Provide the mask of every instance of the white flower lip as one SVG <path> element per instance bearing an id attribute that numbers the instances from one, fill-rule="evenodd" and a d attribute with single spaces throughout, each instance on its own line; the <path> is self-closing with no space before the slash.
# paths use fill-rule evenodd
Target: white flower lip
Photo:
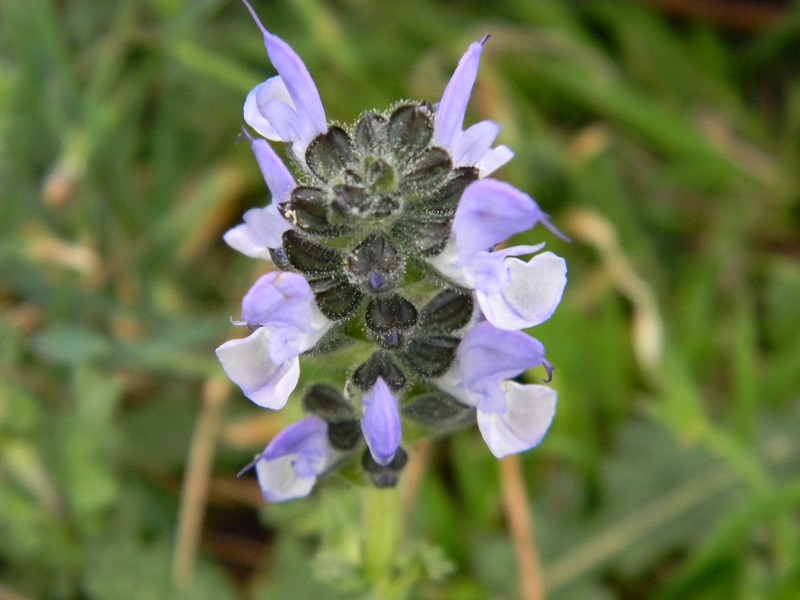
<path id="1" fill-rule="evenodd" d="M 535 256 L 526 263 L 517 259 L 510 259 L 506 261 L 509 271 L 509 281 L 502 293 L 488 294 L 477 290 L 478 302 L 487 319 L 499 327 L 505 329 L 523 329 L 538 325 L 550 318 L 560 302 L 566 283 L 566 263 L 564 259 L 548 251 Z"/>
<path id="2" fill-rule="evenodd" d="M 270 333 L 267 328 L 261 327 L 244 339 L 230 340 L 217 348 L 216 353 L 228 377 L 239 386 L 249 399 L 260 406 L 276 410 L 283 408 L 299 380 L 299 362 L 297 357 L 280 364 L 273 363 L 269 354 L 269 339 Z"/>
<path id="3" fill-rule="evenodd" d="M 264 451 L 251 465 L 255 465 L 257 476 L 264 498 L 271 502 L 281 502 L 307 496 L 315 484 L 318 477 L 331 467 L 338 458 L 338 454 L 330 445 L 328 438 L 328 424 L 318 417 L 310 416 L 294 423 L 279 433 L 268 445 Z"/>
<path id="4" fill-rule="evenodd" d="M 506 381 L 503 385 L 506 401 L 506 410 L 501 413 L 486 413 L 478 410 L 478 426 L 485 441 L 491 452 L 498 458 L 528 450 L 539 444 L 552 423 L 555 413 L 557 392 L 550 387 L 533 384 L 524 385 L 511 381 Z"/>

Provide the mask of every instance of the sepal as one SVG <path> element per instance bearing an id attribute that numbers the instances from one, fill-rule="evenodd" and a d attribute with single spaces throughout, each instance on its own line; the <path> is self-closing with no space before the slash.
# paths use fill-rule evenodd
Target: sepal
<path id="1" fill-rule="evenodd" d="M 456 349 L 460 342 L 459 338 L 446 335 L 428 335 L 418 337 L 410 341 L 398 354 L 405 365 L 417 374 L 426 378 L 440 376 L 448 370 L 454 360 Z"/>
<path id="2" fill-rule="evenodd" d="M 449 430 L 467 424 L 475 419 L 475 408 L 457 402 L 448 395 L 437 393 L 429 393 L 414 398 L 404 405 L 401 412 L 406 417 L 435 430 Z"/>
<path id="3" fill-rule="evenodd" d="M 404 468 L 408 462 L 408 455 L 402 447 L 398 447 L 393 459 L 388 464 L 384 465 L 377 462 L 368 450 L 363 453 L 361 463 L 362 467 L 375 487 L 381 489 L 395 487 L 398 482 L 400 473 Z"/>

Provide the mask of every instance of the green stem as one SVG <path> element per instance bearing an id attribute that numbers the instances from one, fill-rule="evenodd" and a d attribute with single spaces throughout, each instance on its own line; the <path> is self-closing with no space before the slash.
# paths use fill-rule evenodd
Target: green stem
<path id="1" fill-rule="evenodd" d="M 362 561 L 365 577 L 376 587 L 386 588 L 392 579 L 392 567 L 397 555 L 401 535 L 402 521 L 401 499 L 398 487 L 382 489 L 371 487 L 365 489 L 363 496 L 363 549 Z"/>

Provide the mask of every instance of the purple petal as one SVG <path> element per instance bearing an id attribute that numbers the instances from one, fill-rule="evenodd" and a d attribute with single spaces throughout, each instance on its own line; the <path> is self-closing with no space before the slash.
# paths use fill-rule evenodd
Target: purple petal
<path id="1" fill-rule="evenodd" d="M 498 382 L 518 375 L 525 370 L 541 365 L 544 359 L 544 348 L 539 341 L 520 331 L 505 331 L 497 328 L 490 323 L 484 321 L 474 326 L 464 337 L 457 349 L 457 357 L 462 371 L 465 387 L 471 387 L 479 380 L 488 379 Z"/>
<path id="2" fill-rule="evenodd" d="M 260 258 L 271 261 L 270 248 L 279 248 L 282 244 L 282 234 L 292 227 L 280 214 L 275 203 L 263 208 L 256 208 L 248 210 L 243 217 L 244 223 L 233 228 L 224 234 L 223 238 L 228 245 L 245 255 L 254 258 Z"/>
<path id="3" fill-rule="evenodd" d="M 314 347 L 333 325 L 318 308 L 313 294 L 305 278 L 297 273 L 274 271 L 261 277 L 251 288 L 244 297 L 242 314 L 245 323 L 252 328 L 261 326 L 271 331 L 268 350 L 272 362 L 280 364 Z"/>
<path id="4" fill-rule="evenodd" d="M 290 454 L 270 461 L 258 461 L 255 466 L 260 488 L 263 496 L 268 502 L 276 503 L 308 496 L 316 482 L 317 476 L 299 477 L 294 467 L 295 457 Z"/>
<path id="5" fill-rule="evenodd" d="M 310 416 L 300 420 L 285 428 L 273 438 L 260 457 L 266 460 L 272 460 L 289 454 L 319 456 L 324 457 L 327 453 L 327 437 L 328 425 L 322 418 L 315 416 Z"/>
<path id="6" fill-rule="evenodd" d="M 315 306 L 313 294 L 309 285 L 304 277 L 296 273 L 277 271 L 273 271 L 260 277 L 245 295 L 242 302 L 242 315 L 245 322 L 251 327 L 276 324 L 289 325 L 303 329 L 309 326 L 312 314 L 312 310 Z"/>
<path id="7" fill-rule="evenodd" d="M 509 381 L 503 384 L 506 396 L 506 410 L 502 413 L 486 413 L 478 411 L 477 419 L 480 431 L 491 452 L 498 458 L 527 450 L 539 444 L 553 420 L 556 404 L 556 391 L 548 387 L 539 385 L 523 385 Z"/>
<path id="8" fill-rule="evenodd" d="M 400 445 L 402 436 L 401 425 L 397 402 L 383 379 L 379 377 L 373 388 L 362 397 L 362 404 L 364 412 L 361 422 L 361 427 L 371 454 L 375 461 L 383 466 L 390 463 Z"/>
<path id="9" fill-rule="evenodd" d="M 481 411 L 489 413 L 505 412 L 506 408 L 505 396 L 501 386 L 502 382 L 544 362 L 544 348 L 540 342 L 522 332 L 503 331 L 484 321 L 474 326 L 465 336 L 456 352 L 456 369 L 460 380 L 457 384 L 458 391 L 455 395 L 468 404 L 476 407 Z M 449 383 L 445 376 L 445 384 Z"/>
<path id="10" fill-rule="evenodd" d="M 472 43 L 460 61 L 444 92 L 435 114 L 435 128 L 434 139 L 437 144 L 452 151 L 461 133 L 466 109 L 477 74 L 484 41 Z"/>
<path id="11" fill-rule="evenodd" d="M 263 327 L 258 329 L 247 338 L 228 341 L 217 348 L 216 353 L 227 375 L 243 392 L 251 401 L 263 407 L 277 410 L 284 406 L 299 380 L 299 362 L 296 357 L 282 363 L 275 364 L 269 355 L 269 331 Z"/>
<path id="12" fill-rule="evenodd" d="M 327 131 L 327 127 L 324 110 L 317 88 L 306 67 L 300 58 L 289 45 L 266 29 L 249 3 L 243 0 L 262 33 L 269 58 L 281 78 L 282 85 L 286 88 L 292 104 L 276 98 L 275 90 L 269 90 L 275 100 L 267 102 L 260 107 L 269 123 L 284 141 L 293 141 L 293 151 L 302 158 L 306 146 L 316 136 Z M 289 108 L 294 113 L 294 117 L 285 109 Z"/>
<path id="13" fill-rule="evenodd" d="M 327 126 L 324 109 L 316 86 L 303 62 L 290 46 L 276 36 L 267 32 L 265 36 L 265 43 L 270 60 L 284 81 L 299 116 L 302 120 L 304 127 L 303 133 L 308 136 L 307 141 L 318 135 L 327 131 Z"/>
<path id="14" fill-rule="evenodd" d="M 259 84 L 249 92 L 246 98 L 243 110 L 244 121 L 262 136 L 273 141 L 290 141 L 285 139 L 266 115 L 265 107 L 274 102 L 282 103 L 294 109 L 288 90 L 280 76 L 274 76 Z"/>
<path id="15" fill-rule="evenodd" d="M 272 195 L 272 203 L 277 205 L 282 203 L 287 200 L 291 192 L 296 185 L 293 177 L 283 162 L 280 158 L 266 141 L 262 139 L 255 139 L 251 141 L 251 148 L 255 155 L 263 176 Z"/>
<path id="16" fill-rule="evenodd" d="M 442 275 L 455 283 L 465 287 L 472 287 L 471 283 L 468 279 L 468 274 L 465 270 L 463 265 L 459 260 L 456 243 L 453 235 L 451 235 L 448 240 L 442 252 L 428 259 L 429 263 Z"/>
<path id="17" fill-rule="evenodd" d="M 491 179 L 483 179 L 470 184 L 463 193 L 454 217 L 453 230 L 460 260 L 465 261 L 479 252 L 488 250 L 512 235 L 529 229 L 542 219 L 543 214 L 536 203 L 532 198 L 507 183 Z"/>
<path id="18" fill-rule="evenodd" d="M 464 336 L 456 351 L 455 361 L 446 374 L 436 380 L 437 386 L 465 403 L 487 413 L 500 413 L 506 410 L 505 392 L 502 387 L 504 380 L 518 375 L 525 370 L 544 364 L 544 349 L 540 342 L 522 332 L 503 331 L 484 321 L 477 324 Z"/>
<path id="19" fill-rule="evenodd" d="M 307 331 L 293 327 L 273 327 L 270 343 L 269 352 L 271 359 L 277 363 L 290 360 L 315 347 L 320 340 L 333 324 L 320 314 L 320 320 L 324 322 L 323 326 Z M 308 326 L 314 326 L 313 322 Z"/>
<path id="20" fill-rule="evenodd" d="M 514 157 L 514 153 L 511 149 L 504 145 L 500 145 L 486 152 L 482 157 L 475 165 L 478 168 L 480 177 L 486 177 L 510 161 Z"/>
<path id="21" fill-rule="evenodd" d="M 506 286 L 509 279 L 508 269 L 503 256 L 498 253 L 481 251 L 471 257 L 463 266 L 464 272 L 464 278 L 468 283 L 468 287 L 489 292 L 500 293 Z"/>
<path id="22" fill-rule="evenodd" d="M 455 166 L 473 166 L 478 164 L 490 149 L 501 129 L 500 125 L 492 121 L 482 121 L 471 126 L 459 136 L 453 151 Z"/>
<path id="23" fill-rule="evenodd" d="M 277 132 L 281 141 L 290 142 L 293 144 L 293 149 L 301 147 L 305 148 L 308 142 L 303 132 L 303 124 L 295 108 L 290 104 L 275 100 L 262 103 L 259 99 L 259 108 L 264 116 Z"/>
<path id="24" fill-rule="evenodd" d="M 303 419 L 289 426 L 275 437 L 255 462 L 258 479 L 263 495 L 269 502 L 278 502 L 306 496 L 312 489 L 318 476 L 328 469 L 335 460 L 336 454 L 328 442 L 327 423 L 318 417 L 312 416 Z"/>
<path id="25" fill-rule="evenodd" d="M 542 249 L 544 243 L 534 246 L 521 245 L 491 252 L 479 252 L 463 265 L 464 272 L 462 279 L 466 281 L 468 286 L 486 294 L 501 294 L 508 284 L 510 277 L 509 263 L 504 259 L 510 256 L 515 256 L 534 253 Z"/>
<path id="26" fill-rule="evenodd" d="M 564 260 L 551 252 L 545 252 L 535 256 L 527 263 L 512 258 L 506 261 L 509 268 L 509 281 L 502 293 L 487 293 L 479 289 L 476 294 L 481 310 L 490 322 L 501 329 L 514 330 L 535 326 L 550 318 L 561 299 L 566 282 L 566 264 Z"/>

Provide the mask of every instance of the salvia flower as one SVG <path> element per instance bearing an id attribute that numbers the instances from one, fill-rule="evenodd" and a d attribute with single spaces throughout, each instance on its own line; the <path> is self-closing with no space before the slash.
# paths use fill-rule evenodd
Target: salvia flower
<path id="1" fill-rule="evenodd" d="M 485 321 L 474 326 L 462 339 L 451 367 L 436 383 L 442 389 L 465 404 L 476 408 L 479 428 L 492 453 L 499 457 L 527 450 L 539 443 L 554 417 L 556 393 L 551 389 L 540 385 L 521 385 L 509 380 L 530 368 L 543 366 L 550 372 L 551 368 L 544 356 L 544 347 L 539 341 L 519 331 L 502 330 Z"/>
<path id="2" fill-rule="evenodd" d="M 544 246 L 515 246 L 499 251 L 491 251 L 495 246 L 512 235 L 526 231 L 538 223 L 548 224 L 548 216 L 541 211 L 533 199 L 506 183 L 490 179 L 473 182 L 464 192 L 454 216 L 450 239 L 442 252 L 431 259 L 431 263 L 443 274 L 459 284 L 475 290 L 479 305 L 486 318 L 498 327 L 506 329 L 522 329 L 540 324 L 551 316 L 559 302 L 566 282 L 566 265 L 563 259 L 549 252 L 535 256 L 526 263 L 514 257 L 536 252 Z"/>
<path id="3" fill-rule="evenodd" d="M 309 416 L 291 425 L 275 436 L 265 449 L 247 468 L 254 466 L 264 498 L 271 502 L 278 502 L 305 496 L 311 491 L 318 477 L 331 467 L 337 460 L 338 454 L 328 440 L 328 425 L 321 417 Z"/>
<path id="4" fill-rule="evenodd" d="M 318 309 L 307 281 L 296 273 L 272 272 L 261 277 L 244 297 L 242 307 L 243 321 L 236 324 L 245 325 L 253 332 L 246 338 L 228 341 L 217 349 L 217 355 L 227 374 L 254 403 L 267 408 L 278 409 L 283 407 L 297 384 L 299 377 L 299 355 L 315 346 L 333 324 Z"/>
<path id="5" fill-rule="evenodd" d="M 292 227 L 280 213 L 278 208 L 289 196 L 296 184 L 294 178 L 277 154 L 264 139 L 253 139 L 246 130 L 243 134 L 250 139 L 251 146 L 265 180 L 272 196 L 272 203 L 266 207 L 250 209 L 244 215 L 244 223 L 232 229 L 225 234 L 224 239 L 231 247 L 250 257 L 271 260 L 270 249 L 280 246 L 282 234 Z"/>
<path id="6" fill-rule="evenodd" d="M 501 126 L 488 120 L 464 128 L 464 118 L 487 36 L 469 46 L 438 103 L 404 101 L 385 111 L 366 111 L 350 126 L 328 123 L 316 86 L 300 57 L 284 42 L 264 28 L 248 5 L 262 32 L 269 57 L 278 74 L 255 87 L 245 101 L 244 120 L 259 136 L 245 132 L 272 196 L 271 204 L 245 212 L 244 222 L 226 233 L 225 242 L 245 255 L 270 261 L 273 271 L 260 278 L 243 299 L 241 326 L 248 328 L 249 336 L 224 343 L 216 352 L 227 374 L 253 402 L 270 409 L 282 409 L 297 387 L 304 355 L 322 357 L 341 368 L 325 368 L 324 380 L 305 382 L 301 406 L 308 416 L 280 433 L 254 462 L 265 498 L 274 502 L 308 495 L 319 477 L 343 464 L 359 464 L 363 481 L 378 487 L 394 486 L 409 457 L 403 447 L 404 435 L 438 434 L 475 422 L 491 452 L 500 457 L 537 446 L 553 420 L 557 394 L 549 387 L 512 381 L 529 369 L 540 367 L 553 374 L 542 344 L 522 331 L 548 320 L 560 301 L 566 281 L 566 263 L 541 245 L 498 246 L 539 224 L 563 238 L 534 200 L 513 186 L 487 177 L 514 156 L 507 147 L 494 145 Z M 267 140 L 289 144 L 291 164 L 287 167 Z"/>
<path id="7" fill-rule="evenodd" d="M 489 39 L 488 34 L 479 42 L 472 43 L 462 58 L 445 90 L 436 112 L 434 122 L 434 142 L 450 152 L 455 166 L 464 166 L 477 167 L 480 177 L 485 177 L 508 162 L 513 156 L 513 152 L 506 146 L 491 147 L 501 129 L 500 125 L 491 121 L 483 121 L 473 125 L 465 131 L 461 131 L 470 95 L 477 76 L 480 57 L 484 43 Z"/>

